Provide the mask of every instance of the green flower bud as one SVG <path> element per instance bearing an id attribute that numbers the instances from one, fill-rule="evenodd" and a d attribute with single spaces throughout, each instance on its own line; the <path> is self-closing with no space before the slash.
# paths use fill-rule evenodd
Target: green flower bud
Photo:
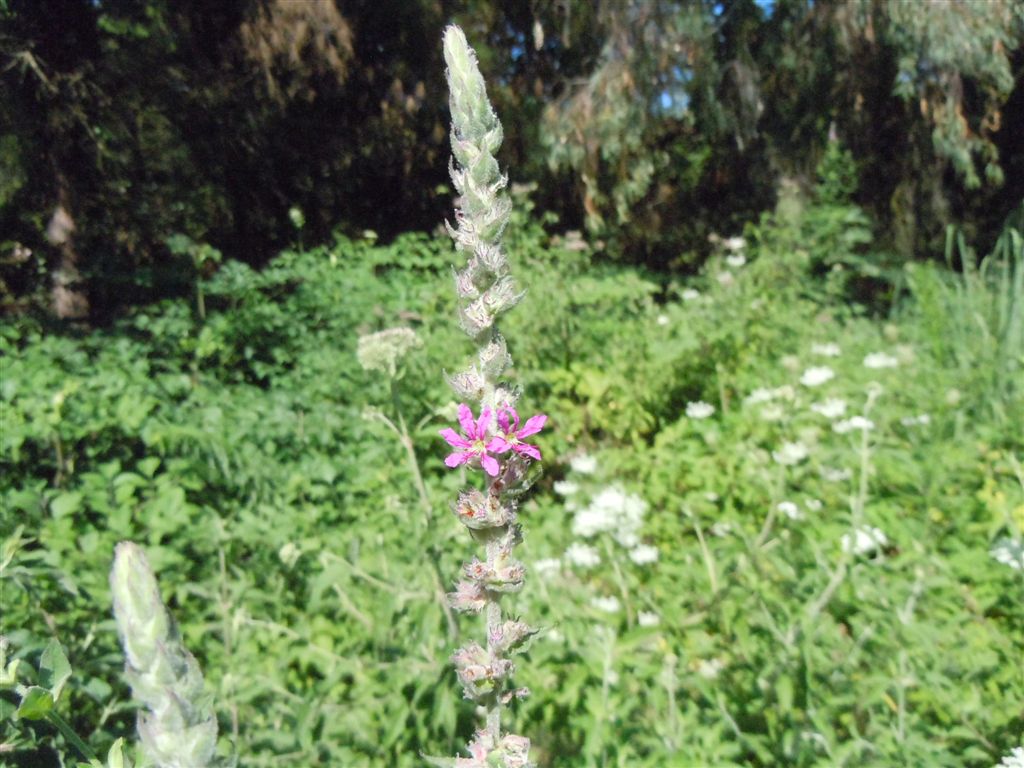
<path id="1" fill-rule="evenodd" d="M 128 541 L 117 544 L 110 580 L 115 616 L 119 634 L 127 659 L 125 675 L 136 699 L 150 711 L 139 713 L 137 727 L 144 756 L 157 768 L 204 768 L 213 765 L 217 736 L 217 724 L 208 697 L 204 694 L 202 673 L 195 659 L 183 645 L 175 625 L 161 599 L 157 582 L 142 549 Z"/>

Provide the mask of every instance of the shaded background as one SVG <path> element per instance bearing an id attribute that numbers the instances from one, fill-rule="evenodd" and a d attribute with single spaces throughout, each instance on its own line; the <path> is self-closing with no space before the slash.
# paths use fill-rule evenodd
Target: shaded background
<path id="1" fill-rule="evenodd" d="M 587 229 L 604 257 L 664 270 L 690 271 L 706 258 L 710 232 L 729 234 L 783 198 L 798 200 L 814 186 L 820 159 L 830 143 L 849 151 L 840 190 L 870 215 L 878 249 L 894 262 L 938 257 L 945 226 L 956 222 L 984 252 L 1024 193 L 1023 7 L 1009 0 L 950 2 L 763 0 L 623 0 L 619 2 L 378 0 L 367 2 L 254 0 L 6 0 L 0 3 L 0 299 L 6 312 L 35 311 L 105 323 L 127 306 L 187 291 L 196 269 L 210 271 L 216 265 L 167 239 L 179 233 L 256 267 L 288 245 L 321 243 L 333 233 L 372 230 L 385 242 L 404 230 L 433 230 L 450 209 L 446 97 L 439 41 L 445 24 L 456 20 L 476 48 L 507 136 L 502 159 L 514 182 L 537 184 L 532 196 L 553 229 Z"/>

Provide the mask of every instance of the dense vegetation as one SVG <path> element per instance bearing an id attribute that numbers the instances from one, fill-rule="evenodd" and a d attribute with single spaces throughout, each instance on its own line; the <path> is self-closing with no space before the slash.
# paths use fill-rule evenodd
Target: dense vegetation
<path id="1" fill-rule="evenodd" d="M 431 763 L 468 768 L 538 768 L 704 766 L 925 766 L 1024 768 L 1024 86 L 1024 6 L 1013 0 L 624 0 L 620 2 L 391 0 L 0 0 L 0 552 L 0 765 L 126 768 L 233 766 L 410 766 L 469 747 L 472 757 Z M 467 27 L 505 131 L 496 123 L 465 39 L 454 59 L 452 186 L 439 33 L 453 19 Z M 506 452 L 479 501 L 487 531 L 448 511 L 485 451 Z M 527 640 L 514 677 L 531 695 L 503 694 L 512 651 Z M 495 427 L 469 425 L 471 408 L 496 408 Z M 439 224 L 451 207 L 455 189 L 455 252 Z M 479 621 L 452 613 L 468 606 L 487 615 L 485 650 Z M 458 322 L 480 346 L 479 370 L 461 367 L 474 353 Z M 516 364 L 504 382 L 505 338 Z"/>
<path id="2" fill-rule="evenodd" d="M 551 418 L 539 440 L 548 468 L 523 512 L 530 582 L 514 605 L 543 627 L 516 674 L 534 693 L 513 710 L 544 766 L 991 766 L 1021 742 L 1024 692 L 1024 508 L 1022 240 L 1009 228 L 980 267 L 961 239 L 951 235 L 949 250 L 966 268 L 960 276 L 926 263 L 884 272 L 870 257 L 870 228 L 825 185 L 809 208 L 793 201 L 720 243 L 700 274 L 684 282 L 600 260 L 574 232 L 552 239 L 520 212 L 509 232 L 510 255 L 529 294 L 505 327 L 529 401 Z M 454 407 L 441 375 L 469 347 L 455 328 L 447 241 L 410 234 L 385 247 L 342 237 L 323 247 L 285 251 L 260 272 L 233 261 L 199 283 L 195 296 L 138 309 L 105 331 L 53 332 L 28 319 L 4 326 L 2 348 L 3 635 L 19 681 L 27 682 L 50 638 L 59 638 L 75 671 L 57 707 L 97 753 L 133 730 L 134 717 L 111 619 L 107 574 L 115 541 L 133 539 L 148 551 L 187 643 L 202 663 L 221 724 L 221 750 L 245 765 L 418 765 L 420 752 L 454 753 L 475 721 L 457 693 L 447 660 L 453 640 L 437 596 L 439 574 L 452 574 L 471 546 L 439 499 L 453 498 L 461 479 L 441 465 L 445 447 L 436 430 L 451 423 Z M 49 723 L 10 719 L 16 698 L 3 693 L 3 760 L 12 765 L 53 765 L 75 753 Z M 358 351 L 360 337 L 391 326 L 413 328 L 421 344 L 401 357 L 393 378 Z M 431 507 L 426 518 L 406 452 L 390 427 L 400 416 L 411 432 Z M 867 283 L 886 301 L 867 306 L 854 298 Z"/>

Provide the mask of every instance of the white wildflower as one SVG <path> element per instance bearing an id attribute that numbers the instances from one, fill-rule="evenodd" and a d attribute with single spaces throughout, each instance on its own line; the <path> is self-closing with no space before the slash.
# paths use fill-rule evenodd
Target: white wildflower
<path id="1" fill-rule="evenodd" d="M 799 442 L 784 442 L 778 451 L 773 451 L 772 456 L 776 463 L 786 466 L 796 465 L 806 459 L 809 455 L 807 447 Z"/>
<path id="2" fill-rule="evenodd" d="M 287 542 L 278 549 L 278 557 L 287 568 L 292 568 L 301 556 L 303 551 L 293 542 Z"/>
<path id="3" fill-rule="evenodd" d="M 724 239 L 723 245 L 728 251 L 737 252 L 743 250 L 746 246 L 746 242 L 744 238 L 739 236 L 735 236 Z"/>
<path id="4" fill-rule="evenodd" d="M 886 535 L 878 528 L 870 526 L 863 526 L 850 534 L 844 534 L 840 540 L 840 545 L 843 552 L 859 555 L 866 555 L 886 546 L 888 542 Z"/>
<path id="5" fill-rule="evenodd" d="M 565 559 L 572 565 L 582 568 L 593 568 L 600 564 L 601 560 L 599 553 L 594 547 L 578 542 L 574 542 L 568 548 L 565 553 Z"/>
<path id="6" fill-rule="evenodd" d="M 1013 748 L 1008 755 L 1004 756 L 998 766 L 994 768 L 1024 768 L 1024 746 Z"/>
<path id="7" fill-rule="evenodd" d="M 779 503 L 775 509 L 790 519 L 796 521 L 803 520 L 805 517 L 804 513 L 800 510 L 796 503 L 787 500 Z"/>
<path id="8" fill-rule="evenodd" d="M 767 388 L 758 388 L 754 390 L 745 398 L 744 403 L 752 405 L 770 401 L 774 398 L 774 391 Z"/>
<path id="9" fill-rule="evenodd" d="M 716 279 L 721 286 L 726 287 L 732 285 L 735 281 L 735 277 L 729 272 L 723 271 L 716 274 Z"/>
<path id="10" fill-rule="evenodd" d="M 759 415 L 762 420 L 770 422 L 781 421 L 785 416 L 785 410 L 780 404 L 771 404 L 766 406 L 761 410 Z"/>
<path id="11" fill-rule="evenodd" d="M 719 501 L 720 497 L 718 493 L 711 491 L 709 491 L 704 494 L 704 498 L 711 503 L 716 503 Z"/>
<path id="12" fill-rule="evenodd" d="M 638 622 L 640 627 L 654 627 L 660 625 L 660 618 L 657 613 L 645 611 L 640 611 L 638 615 Z"/>
<path id="13" fill-rule="evenodd" d="M 570 463 L 571 469 L 579 474 L 590 475 L 595 473 L 597 468 L 597 461 L 595 457 L 586 454 L 582 454 L 573 458 Z"/>
<path id="14" fill-rule="evenodd" d="M 841 353 L 841 349 L 837 344 L 829 342 L 830 343 L 816 343 L 811 346 L 811 352 L 816 355 L 826 357 L 838 357 Z"/>
<path id="15" fill-rule="evenodd" d="M 844 434 L 854 430 L 869 431 L 875 428 L 874 422 L 862 416 L 858 415 L 845 420 L 835 422 L 832 427 L 833 431 L 840 434 Z"/>
<path id="16" fill-rule="evenodd" d="M 875 352 L 867 355 L 863 360 L 863 366 L 870 369 L 874 369 L 893 368 L 898 366 L 899 362 L 897 358 L 884 352 Z"/>
<path id="17" fill-rule="evenodd" d="M 667 326 L 669 323 L 669 318 L 666 314 L 661 314 L 657 316 L 656 321 L 659 326 Z"/>
<path id="18" fill-rule="evenodd" d="M 930 415 L 926 413 L 920 415 L 904 417 L 899 420 L 904 427 L 925 426 L 930 424 L 931 420 Z"/>
<path id="19" fill-rule="evenodd" d="M 621 609 L 621 603 L 615 596 L 599 596 L 592 599 L 591 604 L 594 608 L 607 613 L 618 613 Z"/>
<path id="20" fill-rule="evenodd" d="M 1024 542 L 1004 537 L 995 542 L 990 551 L 990 555 L 997 561 L 1015 570 L 1024 570 Z"/>
<path id="21" fill-rule="evenodd" d="M 576 494 L 579 490 L 579 485 L 571 480 L 564 480 L 560 481 L 555 481 L 553 485 L 553 490 L 558 494 L 566 497 Z"/>
<path id="22" fill-rule="evenodd" d="M 701 294 L 698 290 L 691 288 L 686 288 L 679 294 L 683 301 L 695 301 L 701 298 Z"/>
<path id="23" fill-rule="evenodd" d="M 828 482 L 843 482 L 852 478 L 852 472 L 846 468 L 835 468 L 824 466 L 820 469 L 821 477 Z"/>
<path id="24" fill-rule="evenodd" d="M 823 507 L 823 503 L 819 500 L 815 498 L 810 498 L 805 500 L 804 505 L 809 511 L 814 512 L 820 511 Z"/>
<path id="25" fill-rule="evenodd" d="M 539 575 L 548 575 L 559 571 L 561 567 L 561 561 L 557 558 L 546 558 L 537 561 L 532 565 L 532 570 Z"/>
<path id="26" fill-rule="evenodd" d="M 657 562 L 659 558 L 659 551 L 657 547 L 652 545 L 639 545 L 632 549 L 629 554 L 630 559 L 637 565 L 645 565 Z"/>
<path id="27" fill-rule="evenodd" d="M 399 360 L 413 349 L 418 348 L 423 345 L 413 329 L 405 327 L 397 327 L 359 337 L 357 348 L 357 358 L 362 368 L 367 371 L 378 370 L 392 377 L 396 375 Z"/>
<path id="28" fill-rule="evenodd" d="M 746 264 L 746 258 L 741 254 L 732 254 L 726 257 L 725 261 L 728 266 L 732 268 L 740 268 Z"/>
<path id="29" fill-rule="evenodd" d="M 611 533 L 618 543 L 626 548 L 638 545 L 642 519 L 647 507 L 646 502 L 634 494 L 627 494 L 620 486 L 610 486 L 599 492 L 593 499 L 588 507 L 576 513 L 573 523 L 573 533 L 584 538 L 589 538 L 603 532 Z"/>
<path id="30" fill-rule="evenodd" d="M 811 367 L 806 369 L 800 379 L 800 383 L 807 387 L 816 387 L 825 383 L 834 378 L 834 371 L 825 365 L 820 367 Z"/>
<path id="31" fill-rule="evenodd" d="M 726 521 L 717 521 L 711 525 L 709 530 L 712 535 L 721 538 L 730 534 L 732 530 L 732 527 L 730 523 Z"/>
<path id="32" fill-rule="evenodd" d="M 822 401 L 816 402 L 811 405 L 810 409 L 828 419 L 835 419 L 845 415 L 847 404 L 845 400 L 836 398 L 829 398 Z"/>
<path id="33" fill-rule="evenodd" d="M 562 643 L 565 639 L 564 635 L 556 628 L 552 628 L 544 631 L 541 636 L 555 643 Z"/>
<path id="34" fill-rule="evenodd" d="M 715 410 L 714 406 L 702 401 L 696 401 L 687 403 L 686 410 L 687 417 L 698 420 L 708 418 L 713 414 Z"/>
<path id="35" fill-rule="evenodd" d="M 716 658 L 708 660 L 699 660 L 697 664 L 697 674 L 703 678 L 708 680 L 712 680 L 716 679 L 724 668 L 724 663 Z"/>

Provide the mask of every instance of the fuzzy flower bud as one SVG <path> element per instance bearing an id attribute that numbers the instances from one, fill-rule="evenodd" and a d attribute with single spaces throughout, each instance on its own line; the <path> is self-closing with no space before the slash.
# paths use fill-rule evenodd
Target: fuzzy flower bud
<path id="1" fill-rule="evenodd" d="M 466 698 L 476 699 L 491 693 L 500 687 L 501 682 L 513 672 L 514 666 L 511 661 L 496 656 L 471 640 L 466 646 L 455 651 L 452 657 L 458 678 L 463 687 Z"/>
<path id="2" fill-rule="evenodd" d="M 466 578 L 483 586 L 489 591 L 503 593 L 517 592 L 522 588 L 525 572 L 525 568 L 522 563 L 510 557 L 508 553 L 504 553 L 496 557 L 494 563 L 483 562 L 475 558 L 463 566 L 463 571 Z"/>
<path id="3" fill-rule="evenodd" d="M 538 631 L 521 621 L 511 620 L 503 623 L 499 628 L 489 633 L 489 644 L 498 653 L 502 653 L 516 650 Z"/>
<path id="4" fill-rule="evenodd" d="M 501 527 L 515 521 L 516 513 L 514 506 L 509 504 L 503 504 L 498 496 L 491 494 L 485 494 L 476 489 L 470 489 L 461 493 L 458 500 L 453 506 L 453 512 L 460 521 L 469 528 L 476 530 Z"/>
<path id="5" fill-rule="evenodd" d="M 454 610 L 465 613 L 478 613 L 486 606 L 488 599 L 486 591 L 482 585 L 475 581 L 461 581 L 456 586 L 456 591 L 447 594 L 448 603 Z"/>
<path id="6" fill-rule="evenodd" d="M 129 542 L 117 544 L 110 580 L 116 624 L 127 659 L 125 674 L 136 699 L 147 707 L 148 712 L 139 714 L 137 726 L 143 752 L 148 760 L 159 768 L 204 768 L 213 764 L 217 735 L 217 724 L 208 698 L 204 695 L 202 674 L 195 659 L 182 644 L 176 628 L 161 599 L 156 579 L 141 548 Z"/>
<path id="7" fill-rule="evenodd" d="M 506 342 L 500 334 L 495 334 L 488 344 L 481 349 L 479 353 L 480 367 L 488 378 L 493 380 L 502 374 L 507 367 L 511 365 L 512 361 L 507 349 Z"/>
<path id="8" fill-rule="evenodd" d="M 450 376 L 446 375 L 447 381 L 455 393 L 463 400 L 474 401 L 480 400 L 484 392 L 485 380 L 479 371 L 475 368 L 470 368 L 462 372 Z"/>

